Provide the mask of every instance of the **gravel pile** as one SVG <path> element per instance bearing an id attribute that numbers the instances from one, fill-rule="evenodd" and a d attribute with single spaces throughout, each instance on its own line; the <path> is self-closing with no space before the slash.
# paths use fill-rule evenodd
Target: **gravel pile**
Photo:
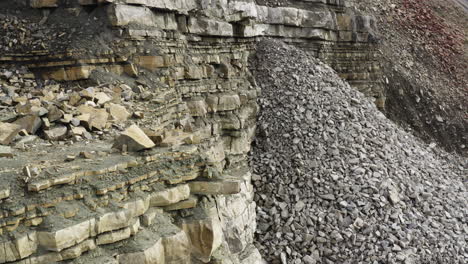
<path id="1" fill-rule="evenodd" d="M 257 209 L 257 226 L 256 242 L 267 263 L 406 263 L 468 263 L 467 160 L 441 151 L 435 144 L 426 145 L 412 135 L 401 130 L 387 119 L 361 94 L 342 81 L 331 68 L 301 51 L 281 43 L 273 41 L 264 41 L 259 44 L 256 57 L 252 59 L 251 65 L 257 82 L 263 92 L 260 100 L 261 112 L 258 118 L 258 132 L 252 153 Z"/>

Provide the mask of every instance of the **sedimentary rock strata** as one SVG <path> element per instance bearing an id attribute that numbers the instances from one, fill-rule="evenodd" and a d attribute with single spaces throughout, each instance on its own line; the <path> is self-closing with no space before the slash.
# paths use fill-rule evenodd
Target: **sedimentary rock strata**
<path id="1" fill-rule="evenodd" d="M 264 5 L 263 1 L 100 0 L 58 1 L 3 1 L 0 5 L 0 15 L 2 19 L 0 68 L 5 69 L 0 76 L 0 136 L 1 144 L 10 146 L 1 150 L 0 164 L 1 230 L 0 263 L 54 263 L 260 263 L 261 258 L 252 241 L 256 226 L 251 173 L 246 158 L 255 130 L 255 119 L 258 109 L 256 102 L 260 92 L 248 68 L 248 59 L 254 51 L 255 43 L 262 38 L 281 38 L 330 63 L 344 77 L 371 96 L 380 97 L 379 70 L 374 60 L 375 34 L 372 18 L 356 15 L 346 8 L 343 1 L 294 1 L 289 7 Z"/>

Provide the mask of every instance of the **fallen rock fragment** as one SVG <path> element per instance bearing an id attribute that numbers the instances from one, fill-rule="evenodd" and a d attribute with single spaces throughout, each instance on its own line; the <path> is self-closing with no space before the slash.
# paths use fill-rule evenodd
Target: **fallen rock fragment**
<path id="1" fill-rule="evenodd" d="M 44 132 L 46 139 L 53 140 L 59 140 L 65 138 L 68 130 L 66 126 L 60 125 L 48 130 L 44 131 Z"/>
<path id="2" fill-rule="evenodd" d="M 11 142 L 14 138 L 19 132 L 22 128 L 21 126 L 16 124 L 4 123 L 0 122 L 0 144 L 7 145 L 11 143 Z"/>
<path id="3" fill-rule="evenodd" d="M 83 114 L 77 117 L 89 130 L 90 130 L 94 128 L 101 130 L 106 127 L 107 122 L 108 118 L 109 115 L 105 109 L 97 109 L 91 106 L 83 105 L 79 107 L 78 106 L 78 111 Z"/>
<path id="4" fill-rule="evenodd" d="M 125 107 L 117 104 L 110 104 L 109 110 L 110 116 L 111 117 L 113 121 L 117 123 L 126 121 L 129 118 L 130 114 L 126 109 Z"/>
<path id="5" fill-rule="evenodd" d="M 14 124 L 21 126 L 21 129 L 25 129 L 29 134 L 36 134 L 36 133 L 43 123 L 40 117 L 33 115 L 28 115 L 15 121 Z"/>
<path id="6" fill-rule="evenodd" d="M 7 146 L 1 146 L 0 144 L 0 158 L 3 157 L 12 158 L 14 155 L 12 151 L 12 148 Z"/>
<path id="7" fill-rule="evenodd" d="M 136 125 L 133 125 L 128 128 L 118 137 L 116 139 L 112 147 L 114 148 L 121 149 L 126 145 L 127 151 L 133 152 L 151 148 L 155 146 L 154 142 Z"/>

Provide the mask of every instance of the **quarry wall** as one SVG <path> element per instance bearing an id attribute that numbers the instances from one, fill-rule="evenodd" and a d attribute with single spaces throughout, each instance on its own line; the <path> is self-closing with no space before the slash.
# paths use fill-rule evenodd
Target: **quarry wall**
<path id="1" fill-rule="evenodd" d="M 248 60 L 255 52 L 255 43 L 261 38 L 278 38 L 300 47 L 329 64 L 345 79 L 358 89 L 382 102 L 381 72 L 374 57 L 377 43 L 374 21 L 371 17 L 357 15 L 347 8 L 345 0 L 325 0 L 291 1 L 285 6 L 269 7 L 252 0 L 239 1 L 217 0 L 30 0 L 16 10 L 18 21 L 5 14 L 4 22 L 14 28 L 1 42 L 0 68 L 26 66 L 33 74 L 20 76 L 20 81 L 54 80 L 64 85 L 87 87 L 100 87 L 118 82 L 133 87 L 145 86 L 151 93 L 152 99 L 141 104 L 147 118 L 138 125 L 156 133 L 145 132 L 157 145 L 142 152 L 111 151 L 112 142 L 102 140 L 79 142 L 69 146 L 54 144 L 27 149 L 8 158 L 0 158 L 1 200 L 0 229 L 0 263 L 224 263 L 261 263 L 261 256 L 253 245 L 253 235 L 255 231 L 255 207 L 248 154 L 255 131 L 255 117 L 259 110 L 256 101 L 261 94 L 248 68 Z M 65 162 L 64 157 L 90 151 L 98 152 L 92 159 L 71 159 Z M 27 168 L 39 168 L 37 175 L 20 184 Z"/>

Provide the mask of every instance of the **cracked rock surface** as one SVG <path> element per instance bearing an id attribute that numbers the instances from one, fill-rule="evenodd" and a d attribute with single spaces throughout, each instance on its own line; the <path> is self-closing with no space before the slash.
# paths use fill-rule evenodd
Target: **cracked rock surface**
<path id="1" fill-rule="evenodd" d="M 265 259 L 269 263 L 467 263 L 468 253 L 466 242 L 468 230 L 467 183 L 467 160 L 444 152 L 433 145 L 427 145 L 410 134 L 400 129 L 380 113 L 374 105 L 338 77 L 334 71 L 318 60 L 297 49 L 276 41 L 263 41 L 258 46 L 256 57 L 250 63 L 262 92 L 259 102 L 261 109 L 258 119 L 257 136 L 252 153 L 252 163 L 256 174 L 253 178 L 256 196 L 258 229 L 256 236 L 257 246 Z"/>

